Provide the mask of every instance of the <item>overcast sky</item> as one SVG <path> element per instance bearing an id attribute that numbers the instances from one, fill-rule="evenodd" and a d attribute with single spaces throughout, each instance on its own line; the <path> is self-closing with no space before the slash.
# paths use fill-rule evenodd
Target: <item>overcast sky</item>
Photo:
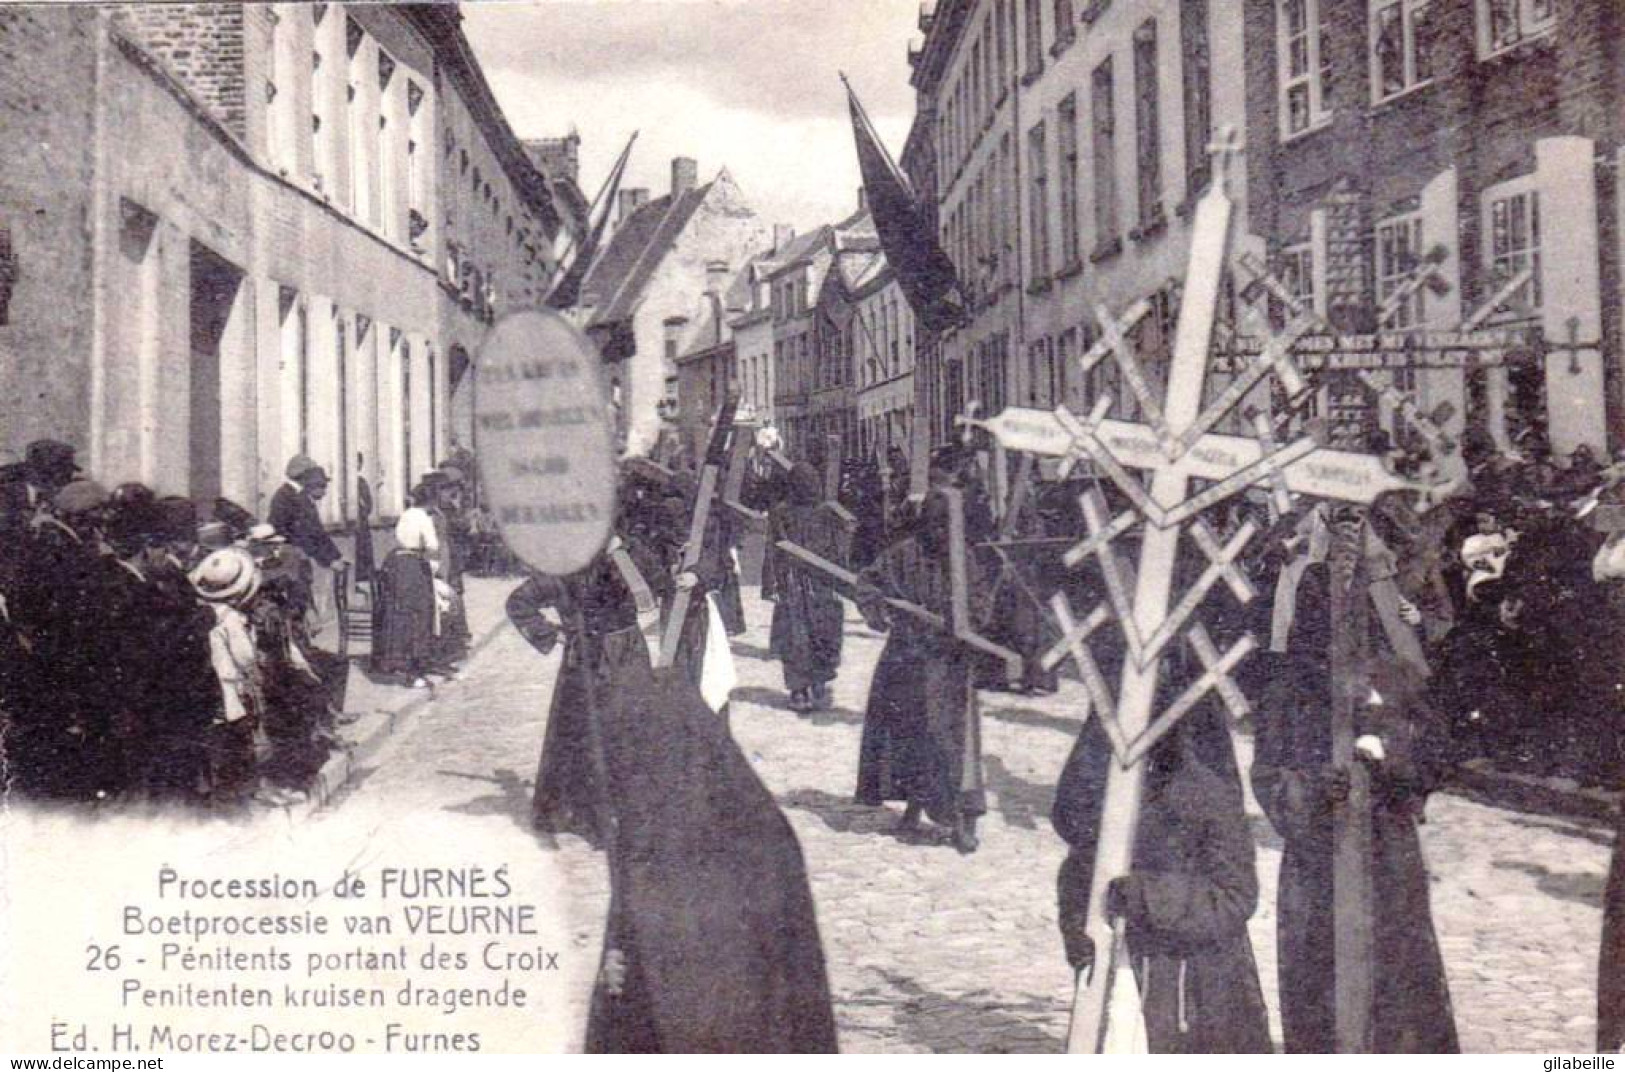
<path id="1" fill-rule="evenodd" d="M 677 155 L 697 158 L 703 182 L 725 165 L 753 205 L 768 221 L 793 223 L 800 232 L 839 219 L 855 209 L 859 177 L 844 94 L 836 72 L 845 70 L 894 156 L 900 154 L 915 108 L 905 49 L 917 32 L 918 0 L 485 0 L 463 3 L 466 31 L 513 129 L 523 138 L 563 135 L 573 126 L 582 134 L 583 188 L 590 199 L 630 133 L 640 131 L 626 186 L 647 186 L 657 197 L 669 187 L 669 161 Z"/>

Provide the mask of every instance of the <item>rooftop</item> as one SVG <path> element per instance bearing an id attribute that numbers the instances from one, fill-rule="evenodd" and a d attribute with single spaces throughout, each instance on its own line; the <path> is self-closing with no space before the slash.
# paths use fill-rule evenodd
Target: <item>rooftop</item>
<path id="1" fill-rule="evenodd" d="M 669 195 L 652 200 L 639 207 L 617 230 L 608 246 L 589 271 L 583 286 L 583 304 L 598 306 L 588 327 L 604 326 L 628 319 L 632 315 L 642 290 L 714 185 L 709 183 L 682 194 L 676 201 Z"/>

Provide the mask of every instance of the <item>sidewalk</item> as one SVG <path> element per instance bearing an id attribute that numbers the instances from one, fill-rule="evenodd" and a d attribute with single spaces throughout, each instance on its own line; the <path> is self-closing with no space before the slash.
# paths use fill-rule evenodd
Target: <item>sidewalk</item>
<path id="1" fill-rule="evenodd" d="M 435 699 L 437 688 L 416 689 L 373 682 L 361 668 L 364 656 L 351 658 L 345 697 L 345 713 L 357 716 L 355 721 L 338 729 L 345 747 L 329 756 L 311 785 L 306 799 L 285 808 L 293 820 L 303 820 L 332 801 L 341 791 L 356 769 L 366 764 L 406 718 Z M 473 640 L 460 676 L 467 676 L 485 648 L 506 622 L 504 606 L 508 594 L 520 583 L 518 578 L 494 578 L 466 577 L 464 603 Z"/>

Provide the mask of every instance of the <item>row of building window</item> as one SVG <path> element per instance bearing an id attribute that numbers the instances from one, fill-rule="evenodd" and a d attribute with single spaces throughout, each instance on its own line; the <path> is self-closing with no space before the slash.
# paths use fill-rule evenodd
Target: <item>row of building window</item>
<path id="1" fill-rule="evenodd" d="M 391 241 L 425 253 L 429 243 L 431 182 L 422 147 L 428 135 L 427 92 L 417 80 L 401 74 L 398 63 L 348 15 L 340 21 L 329 5 L 278 3 L 267 12 L 271 28 L 272 71 L 266 85 L 268 158 L 284 175 L 309 182 L 315 190 Z M 308 100 L 311 112 L 303 125 L 308 134 L 309 171 L 300 161 L 298 101 Z M 298 61 L 297 42 L 306 39 L 295 19 L 308 23 L 314 47 L 306 64 Z M 344 116 L 335 115 L 334 102 L 342 95 Z M 341 162 L 349 179 L 340 189 Z"/>
<path id="2" fill-rule="evenodd" d="M 913 357 L 912 330 L 908 318 L 908 311 L 898 295 L 894 294 L 880 302 L 861 305 L 854 314 L 854 321 L 862 342 L 856 349 L 858 372 L 857 385 L 861 388 L 873 386 L 885 380 L 899 376 L 912 369 Z"/>
<path id="3" fill-rule="evenodd" d="M 348 314 L 334 305 L 330 309 L 332 367 L 318 376 L 312 357 L 320 327 L 310 314 L 310 300 L 291 287 L 282 286 L 279 294 L 281 366 L 291 372 L 295 406 L 293 431 L 298 452 L 326 457 L 335 483 L 338 517 L 349 518 L 354 479 L 358 471 L 390 474 L 384 507 L 404 508 L 406 494 L 418 473 L 432 467 L 439 451 L 438 358 L 433 344 L 414 343 L 398 328 L 385 328 L 361 313 Z M 368 400 L 358 407 L 352 392 L 352 356 L 369 355 L 363 367 L 371 369 L 373 383 L 360 385 Z M 427 457 L 414 455 L 413 409 L 420 402 L 427 410 Z M 321 397 L 333 398 L 333 424 L 329 434 L 317 438 L 313 408 Z M 371 443 L 391 460 L 373 457 L 359 471 L 354 463 Z M 414 388 L 412 371 L 415 355 L 424 360 L 427 383 Z M 357 411 L 368 415 L 370 430 L 357 428 Z M 352 444 L 351 433 L 366 431 L 360 442 Z M 333 393 L 323 392 L 323 383 L 334 384 Z M 385 405 L 393 400 L 392 414 Z"/>
<path id="4" fill-rule="evenodd" d="M 1082 267 L 1080 99 L 1077 92 L 1068 94 L 1055 109 L 1053 142 L 1048 120 L 1040 120 L 1027 131 L 1028 273 L 1037 284 Z M 974 294 L 980 295 L 1013 280 L 1015 163 L 1006 133 L 997 150 L 988 154 L 957 204 L 943 217 L 943 241 Z M 1158 22 L 1149 18 L 1136 29 L 1131 42 L 1134 97 L 1137 218 L 1133 236 L 1155 235 L 1165 223 Z M 1089 83 L 1089 151 L 1095 245 L 1089 255 L 1097 260 L 1116 252 L 1122 241 L 1118 171 L 1117 87 L 1113 56 L 1105 56 L 1092 71 Z M 1211 64 L 1206 0 L 1183 0 L 1180 13 L 1180 39 L 1184 84 L 1183 109 L 1187 197 L 1194 197 L 1209 179 L 1208 148 L 1212 125 Z M 1051 212 L 1059 212 L 1059 249 L 1052 245 Z"/>
<path id="5" fill-rule="evenodd" d="M 758 415 L 772 412 L 773 374 L 771 359 L 768 355 L 743 355 L 739 358 L 742 401 L 750 406 Z"/>
<path id="6" fill-rule="evenodd" d="M 1532 277 L 1512 297 L 1520 316 L 1537 312 L 1542 306 L 1540 197 L 1527 176 L 1486 190 L 1482 198 L 1484 267 L 1492 290 L 1528 269 Z M 1425 236 L 1422 214 L 1414 211 L 1378 221 L 1373 236 L 1375 297 L 1379 309 L 1414 277 L 1422 260 L 1439 236 Z M 1277 255 L 1276 271 L 1294 297 L 1317 308 L 1325 297 L 1319 286 L 1314 246 L 1307 241 L 1284 247 Z M 1394 329 L 1411 328 L 1426 323 L 1426 288 L 1413 292 L 1389 311 L 1382 327 Z"/>
<path id="7" fill-rule="evenodd" d="M 809 312 L 810 308 L 809 282 L 806 270 L 804 269 L 793 275 L 789 275 L 775 284 L 772 299 L 773 318 L 775 323 L 782 323 Z"/>
<path id="8" fill-rule="evenodd" d="M 911 403 L 858 419 L 859 448 L 862 456 L 880 461 L 885 459 L 886 452 L 893 447 L 908 451 L 912 444 L 911 436 L 914 418 L 914 408 Z"/>
<path id="9" fill-rule="evenodd" d="M 1323 8 L 1329 0 L 1278 0 L 1277 19 L 1281 129 L 1287 138 L 1316 129 L 1330 121 L 1334 105 L 1331 82 L 1332 64 Z M 1434 78 L 1438 42 L 1438 16 L 1444 0 L 1379 0 L 1370 6 L 1369 57 L 1372 102 L 1380 104 L 1428 83 Z M 1491 59 L 1556 30 L 1555 0 L 1475 0 L 1476 46 L 1479 59 Z"/>
<path id="10" fill-rule="evenodd" d="M 810 383 L 810 347 L 808 334 L 804 333 L 794 336 L 775 340 L 774 347 L 775 368 L 778 372 L 777 381 L 777 390 L 780 396 L 804 394 Z"/>
<path id="11" fill-rule="evenodd" d="M 337 5 L 280 3 L 269 6 L 272 70 L 266 83 L 268 160 L 285 176 L 310 183 L 311 188 L 389 241 L 426 255 L 432 244 L 433 161 L 427 155 L 433 111 L 429 89 L 409 73 L 352 16 L 333 10 Z M 529 212 L 505 213 L 502 199 L 447 128 L 444 136 L 448 175 L 456 151 L 460 178 L 467 180 L 473 204 L 482 206 L 513 247 L 514 261 L 535 267 L 537 287 L 545 284 L 551 270 L 540 253 L 543 230 Z M 464 251 L 448 249 L 447 283 L 474 312 L 487 314 L 496 301 L 493 270 L 469 264 Z M 299 100 L 309 101 L 307 167 L 301 162 Z M 308 64 L 298 61 L 298 43 L 308 38 L 314 45 Z M 343 115 L 335 114 L 334 104 L 342 92 Z M 455 221 L 448 206 L 445 223 Z"/>

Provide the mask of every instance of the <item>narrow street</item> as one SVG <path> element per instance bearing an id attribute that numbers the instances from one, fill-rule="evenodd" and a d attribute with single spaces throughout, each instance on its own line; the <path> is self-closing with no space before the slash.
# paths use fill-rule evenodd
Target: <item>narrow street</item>
<path id="1" fill-rule="evenodd" d="M 1063 851 L 1047 820 L 1053 787 L 1076 731 L 1077 693 L 1039 699 L 984 693 L 984 740 L 990 801 L 979 852 L 965 858 L 946 845 L 906 843 L 889 832 L 898 815 L 850 803 L 867 685 L 883 640 L 849 611 L 843 667 L 832 710 L 801 716 L 790 711 L 765 643 L 771 607 L 746 590 L 750 631 L 733 643 L 741 681 L 733 700 L 733 734 L 796 827 L 812 878 L 844 1051 L 1057 1052 L 1063 1044 L 1071 986 L 1055 927 L 1054 876 Z M 526 863 L 525 875 L 548 886 L 569 936 L 563 1045 L 578 1048 L 608 888 L 601 857 L 575 838 L 553 846 L 529 830 L 529 799 L 558 655 L 541 658 L 499 616 L 509 582 L 476 580 L 469 600 L 476 636 L 489 635 L 460 681 L 445 687 L 406 721 L 323 822 L 340 822 L 359 813 L 379 816 L 375 851 L 443 834 Z M 1600 827 L 1519 814 L 1440 794 L 1431 801 L 1422 834 L 1433 883 L 1433 904 L 1465 1051 L 1587 1051 L 1594 1045 L 1596 952 L 1611 833 Z M 1280 841 L 1249 798 L 1263 895 L 1251 928 L 1277 1040 L 1273 903 Z"/>

